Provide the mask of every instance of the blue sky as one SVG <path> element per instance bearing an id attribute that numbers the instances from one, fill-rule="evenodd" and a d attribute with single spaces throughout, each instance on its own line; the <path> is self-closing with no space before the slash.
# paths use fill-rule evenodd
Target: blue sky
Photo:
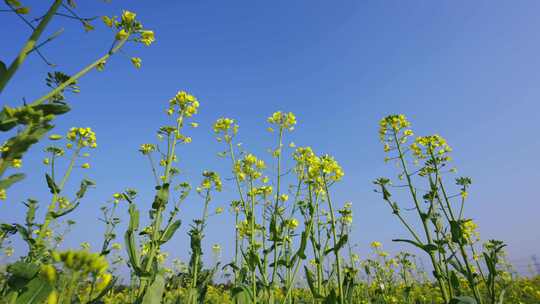
<path id="1" fill-rule="evenodd" d="M 203 169 L 215 170 L 228 177 L 228 164 L 215 155 L 223 147 L 212 138 L 211 125 L 218 117 L 227 116 L 237 119 L 240 125 L 240 138 L 245 148 L 269 159 L 265 151 L 276 140 L 266 132 L 266 117 L 276 110 L 293 111 L 298 117 L 298 128 L 286 139 L 301 145 L 311 145 L 316 151 L 333 154 L 345 169 L 345 178 L 335 189 L 337 202 L 353 201 L 355 217 L 353 241 L 359 244 L 359 254 L 365 257 L 370 241 L 379 240 L 393 253 L 401 247 L 390 240 L 406 233 L 373 190 L 372 179 L 394 173 L 393 167 L 383 162 L 384 155 L 377 134 L 378 120 L 387 114 L 402 113 L 408 115 L 417 134 L 439 133 L 449 140 L 459 174 L 474 178 L 466 213 L 478 222 L 483 239 L 498 238 L 508 243 L 511 258 L 522 264 L 529 255 L 540 254 L 539 203 L 536 186 L 540 178 L 538 123 L 540 119 L 540 68 L 537 12 L 540 6 L 537 1 L 408 1 L 271 1 L 114 1 L 110 4 L 99 1 L 80 1 L 78 11 L 83 16 L 120 14 L 122 8 L 134 10 L 145 26 L 156 31 L 156 43 L 149 48 L 134 44 L 110 60 L 104 72 L 92 72 L 79 82 L 82 93 L 69 99 L 74 110 L 57 120 L 56 133 L 63 133 L 71 126 L 91 126 L 97 133 L 99 147 L 91 158 L 92 169 L 81 173 L 96 180 L 97 186 L 72 216 L 80 224 L 68 235 L 65 247 L 71 247 L 88 240 L 97 249 L 103 228 L 97 220 L 99 208 L 113 193 L 128 187 L 139 188 L 141 209 L 150 206 L 152 194 L 152 178 L 146 161 L 137 151 L 139 144 L 153 141 L 155 129 L 167 122 L 164 113 L 168 99 L 181 89 L 189 90 L 200 99 L 199 129 L 189 131 L 194 142 L 178 151 L 185 178 L 197 183 Z M 41 51 L 62 71 L 72 74 L 107 50 L 113 34 L 97 20 L 95 32 L 85 33 L 77 23 L 58 17 L 49 28 L 49 34 L 63 27 L 66 32 Z M 24 169 L 29 178 L 10 189 L 10 201 L 0 204 L 0 222 L 23 220 L 23 209 L 19 202 L 31 195 L 45 203 L 47 194 L 41 162 L 43 145 L 38 145 L 26 156 Z M 31 56 L 0 98 L 2 104 L 19 105 L 23 98 L 30 100 L 47 91 L 43 81 L 48 68 L 37 56 Z M 4 13 L 0 17 L 3 41 L 0 45 L 0 59 L 9 63 L 30 31 L 15 17 Z M 186 257 L 189 249 L 185 232 L 191 219 L 201 213 L 202 201 L 193 194 L 182 208 L 183 226 L 168 249 L 173 256 Z M 233 216 L 226 214 L 211 220 L 207 237 L 207 253 L 213 243 L 221 243 L 227 259 L 233 232 Z M 230 181 L 213 204 L 225 207 L 234 194 Z M 143 67 L 136 71 L 128 60 L 132 56 L 142 57 Z M 43 10 L 42 3 L 28 1 L 37 15 Z M 77 174 L 70 185 L 74 189 L 79 182 Z M 124 209 L 120 212 L 124 219 L 128 212 Z"/>

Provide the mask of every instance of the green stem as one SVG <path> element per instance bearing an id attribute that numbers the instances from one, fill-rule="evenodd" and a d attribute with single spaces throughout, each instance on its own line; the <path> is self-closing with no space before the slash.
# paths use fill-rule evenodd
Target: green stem
<path id="1" fill-rule="evenodd" d="M 250 195 L 251 205 L 250 213 L 249 217 L 250 221 L 250 254 L 256 254 L 255 250 L 256 246 L 255 242 L 255 200 L 254 195 Z M 255 304 L 257 303 L 256 269 L 256 265 L 252 265 L 251 274 L 251 285 L 253 298 L 252 299 L 252 303 Z M 250 177 L 250 193 L 253 193 L 253 181 Z"/>
<path id="2" fill-rule="evenodd" d="M 331 221 L 331 228 L 333 239 L 334 250 L 336 270 L 338 285 L 338 290 L 340 298 L 340 304 L 344 304 L 344 299 L 343 286 L 339 252 L 338 248 L 336 248 L 338 241 L 336 231 L 335 222 L 336 224 L 335 216 L 332 203 L 330 197 L 327 180 L 326 181 L 326 176 L 323 175 L 323 182 L 325 187 L 325 191 L 330 213 Z"/>
<path id="3" fill-rule="evenodd" d="M 55 209 L 58 199 L 59 195 L 62 191 L 67 181 L 70 176 L 76 160 L 79 154 L 82 147 L 79 143 L 72 155 L 70 162 L 66 171 L 59 185 L 56 193 L 54 193 L 50 204 L 49 204 L 44 223 L 41 225 L 36 243 L 39 244 L 42 242 L 46 234 L 48 227 L 53 219 L 52 214 Z"/>
<path id="4" fill-rule="evenodd" d="M 63 90 L 68 86 L 76 82 L 80 78 L 93 69 L 101 63 L 106 61 L 110 57 L 116 53 L 128 40 L 132 32 L 128 32 L 128 36 L 122 40 L 121 40 L 106 54 L 99 58 L 89 65 L 87 66 L 54 89 L 45 95 L 37 99 L 28 105 L 33 106 L 38 105 L 42 103 L 50 98 L 54 96 Z"/>
<path id="5" fill-rule="evenodd" d="M 208 205 L 210 201 L 210 192 L 211 191 L 207 190 L 205 201 L 202 218 L 201 221 L 199 228 L 199 233 L 202 234 L 208 214 Z M 196 253 L 193 272 L 192 284 L 192 288 L 196 288 L 197 286 L 199 260 L 201 258 L 199 253 Z"/>
<path id="6" fill-rule="evenodd" d="M 277 231 L 277 227 L 278 223 L 277 222 L 279 210 L 279 204 L 281 173 L 282 138 L 283 134 L 283 127 L 281 126 L 279 131 L 278 142 L 278 148 L 279 153 L 277 159 L 276 195 L 275 199 L 274 208 L 272 216 L 273 217 L 272 222 L 276 226 L 275 230 Z M 274 253 L 273 258 L 274 265 L 272 273 L 272 278 L 271 280 L 273 284 L 275 281 L 275 277 L 277 272 L 278 266 L 277 259 L 278 261 L 278 236 L 276 235 L 271 236 L 274 240 Z M 281 250 L 283 250 L 284 240 L 282 240 L 281 245 Z"/>
<path id="7" fill-rule="evenodd" d="M 424 217 L 422 212 L 416 195 L 416 191 L 413 185 L 410 174 L 409 174 L 402 149 L 396 132 L 394 129 L 393 134 L 393 138 L 396 145 L 403 170 L 407 180 L 408 187 L 412 197 L 418 214 L 421 219 L 422 224 L 428 243 L 432 245 L 432 240 L 431 233 L 427 225 L 427 217 Z M 441 271 L 440 266 L 435 257 L 433 251 L 430 251 L 429 254 L 432 264 L 437 275 L 436 277 L 445 303 L 448 303 L 450 299 L 449 300 L 448 292 L 446 288 L 442 278 L 440 276 Z"/>
<path id="8" fill-rule="evenodd" d="M 53 17 L 62 3 L 62 0 L 55 0 L 48 10 L 23 47 L 17 56 L 5 72 L 0 79 L 0 93 L 2 92 L 7 84 L 25 60 L 30 51 L 34 48 L 37 42 Z"/>
<path id="9" fill-rule="evenodd" d="M 156 211 L 155 217 L 152 225 L 151 246 L 146 260 L 142 270 L 148 273 L 160 248 L 159 240 L 161 237 L 162 214 L 166 206 L 161 205 Z M 170 173 L 175 152 L 176 145 L 178 141 L 176 136 L 180 131 L 183 125 L 184 113 L 182 110 L 177 120 L 176 130 L 172 136 L 172 141 L 170 134 L 168 138 L 167 155 L 167 160 L 164 173 L 163 185 L 167 184 L 170 180 Z M 141 296 L 146 293 L 146 288 L 149 282 L 147 279 L 141 279 L 141 284 L 139 296 Z"/>

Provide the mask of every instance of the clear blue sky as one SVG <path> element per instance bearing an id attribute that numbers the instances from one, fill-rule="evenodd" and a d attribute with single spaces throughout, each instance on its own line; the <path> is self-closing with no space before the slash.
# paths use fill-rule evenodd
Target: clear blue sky
<path id="1" fill-rule="evenodd" d="M 377 134 L 378 120 L 389 113 L 405 113 L 418 134 L 439 133 L 448 139 L 460 174 L 474 178 L 466 213 L 478 221 L 483 238 L 498 238 L 507 242 L 512 259 L 520 260 L 540 251 L 540 203 L 538 197 L 539 168 L 540 74 L 539 1 L 338 1 L 219 1 L 113 1 L 111 5 L 100 1 L 78 1 L 80 14 L 86 16 L 119 14 L 122 8 L 134 10 L 145 26 L 156 31 L 156 43 L 150 47 L 131 46 L 110 61 L 104 72 L 92 72 L 80 82 L 82 93 L 70 99 L 73 111 L 58 120 L 55 132 L 63 133 L 72 125 L 92 127 L 97 133 L 99 148 L 92 155 L 92 169 L 83 173 L 97 181 L 97 186 L 73 215 L 79 223 L 68 237 L 65 246 L 75 246 L 86 239 L 97 249 L 103 228 L 97 220 L 99 208 L 113 193 L 130 186 L 141 190 L 140 208 L 147 208 L 151 201 L 152 180 L 146 160 L 137 151 L 139 144 L 152 141 L 156 128 L 166 122 L 164 112 L 168 99 L 181 89 L 189 90 L 201 100 L 201 111 L 197 118 L 201 128 L 190 131 L 194 142 L 180 150 L 180 164 L 187 178 L 197 184 L 202 169 L 216 170 L 228 178 L 228 164 L 215 156 L 223 147 L 212 138 L 211 125 L 215 119 L 224 116 L 236 118 L 240 124 L 240 138 L 247 149 L 263 156 L 274 140 L 266 131 L 266 117 L 277 109 L 297 113 L 299 125 L 289 139 L 300 145 L 311 145 L 318 151 L 333 154 L 343 166 L 346 174 L 342 183 L 335 188 L 337 201 L 354 202 L 355 224 L 353 241 L 360 244 L 360 255 L 364 256 L 370 241 L 379 240 L 393 252 L 399 247 L 389 240 L 406 234 L 377 194 L 372 192 L 374 178 L 396 172 L 382 161 L 384 156 Z M 50 33 L 64 26 L 66 32 L 42 52 L 64 72 L 73 73 L 109 48 L 112 34 L 97 20 L 95 32 L 85 34 L 79 24 L 57 18 L 50 27 Z M 26 180 L 10 190 L 10 201 L 0 204 L 0 222 L 22 221 L 24 208 L 18 203 L 30 194 L 46 203 L 47 191 L 43 176 L 42 145 L 32 149 L 25 159 Z M 48 69 L 38 57 L 32 55 L 0 98 L 2 104 L 18 105 L 24 97 L 31 100 L 46 91 L 43 80 Z M 3 13 L 0 17 L 0 59 L 9 63 L 30 31 L 14 16 Z M 183 226 L 168 249 L 175 256 L 186 257 L 189 250 L 186 233 L 190 220 L 201 213 L 201 200 L 193 194 L 182 209 Z M 210 221 L 205 251 L 214 243 L 220 243 L 226 252 L 232 250 L 233 220 L 229 213 Z M 226 207 L 234 188 L 230 183 L 213 204 Z M 143 67 L 136 71 L 128 60 L 132 55 L 143 59 Z M 27 1 L 39 13 L 42 6 L 35 1 Z M 72 188 L 79 183 L 73 178 Z"/>

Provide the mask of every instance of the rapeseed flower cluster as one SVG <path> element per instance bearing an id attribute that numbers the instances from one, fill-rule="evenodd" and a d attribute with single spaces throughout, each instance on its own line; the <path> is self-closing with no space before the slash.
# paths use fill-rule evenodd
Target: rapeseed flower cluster
<path id="1" fill-rule="evenodd" d="M 148 155 L 156 150 L 156 145 L 152 144 L 141 144 L 139 151 L 144 155 Z"/>
<path id="2" fill-rule="evenodd" d="M 321 156 L 316 156 L 311 147 L 298 147 L 293 154 L 293 158 L 296 160 L 295 170 L 300 179 L 302 179 L 309 183 L 313 183 L 319 192 L 324 191 L 325 189 L 325 184 L 341 180 L 344 175 L 344 171 L 336 160 L 331 156 L 326 154 Z"/>
<path id="3" fill-rule="evenodd" d="M 318 158 L 313 151 L 311 147 L 298 147 L 293 154 L 293 157 L 296 162 L 295 170 L 297 175 L 301 178 L 307 178 L 310 176 L 312 177 L 316 172 L 311 168 L 316 168 L 316 164 L 319 162 Z M 307 172 L 307 177 L 306 175 Z"/>
<path id="4" fill-rule="evenodd" d="M 80 147 L 86 147 L 95 148 L 97 147 L 96 136 L 94 132 L 93 132 L 91 128 L 80 128 L 72 127 L 69 131 L 66 137 L 69 141 L 75 144 Z M 68 148 L 70 148 L 73 146 L 68 143 Z"/>
<path id="5" fill-rule="evenodd" d="M 413 132 L 407 127 L 410 127 L 410 123 L 407 119 L 404 114 L 399 114 L 395 115 L 390 115 L 380 120 L 379 125 L 379 137 L 381 141 L 385 143 L 393 141 L 393 136 L 399 136 L 399 134 L 402 130 L 402 139 L 408 137 L 413 135 Z"/>
<path id="6" fill-rule="evenodd" d="M 214 133 L 218 136 L 217 139 L 218 141 L 225 140 L 226 144 L 231 142 L 233 137 L 238 133 L 239 125 L 235 124 L 235 120 L 230 118 L 220 118 L 214 123 L 213 128 Z"/>
<path id="7" fill-rule="evenodd" d="M 221 191 L 222 189 L 222 182 L 220 176 L 216 172 L 210 171 L 204 171 L 203 174 L 204 179 L 203 180 L 200 185 L 197 189 L 198 193 L 204 190 L 209 190 L 213 189 L 217 191 Z"/>
<path id="8" fill-rule="evenodd" d="M 442 161 L 447 161 L 451 159 L 447 154 L 452 151 L 452 150 L 444 138 L 436 134 L 435 135 L 425 136 L 420 136 L 416 138 L 414 143 L 412 143 L 410 147 L 414 155 L 418 159 L 423 159 L 435 157 Z"/>
<path id="9" fill-rule="evenodd" d="M 169 108 L 167 112 L 171 116 L 175 111 L 176 106 L 178 106 L 178 112 L 186 116 L 187 117 L 191 117 L 198 112 L 199 102 L 196 97 L 190 94 L 185 91 L 179 91 L 169 102 Z"/>
<path id="10" fill-rule="evenodd" d="M 236 227 L 238 234 L 241 239 L 244 238 L 248 238 L 250 237 L 252 233 L 257 233 L 257 231 L 259 231 L 263 229 L 259 224 L 255 224 L 255 231 L 251 231 L 251 223 L 247 220 L 241 220 L 243 221 L 239 221 Z"/>
<path id="11" fill-rule="evenodd" d="M 296 119 L 295 115 L 291 112 L 286 113 L 284 112 L 278 111 L 274 113 L 266 120 L 271 124 L 275 124 L 278 128 L 283 129 L 287 129 L 291 131 L 293 130 L 297 122 Z M 274 130 L 272 129 L 270 128 L 270 130 Z"/>
<path id="12" fill-rule="evenodd" d="M 264 161 L 259 159 L 252 154 L 246 154 L 243 159 L 237 161 L 235 165 L 234 170 L 238 177 L 241 182 L 247 179 L 254 180 L 258 179 L 262 177 L 262 171 L 267 167 Z"/>
<path id="13" fill-rule="evenodd" d="M 272 186 L 264 185 L 266 186 L 257 187 L 253 187 L 247 194 L 248 196 L 253 197 L 258 195 L 263 197 L 267 197 L 273 192 L 273 188 Z"/>
<path id="14" fill-rule="evenodd" d="M 469 219 L 465 220 L 464 219 L 461 223 L 463 236 L 469 243 L 474 243 L 479 237 L 479 233 L 477 230 L 478 226 L 473 220 Z"/>
<path id="15" fill-rule="evenodd" d="M 346 203 L 345 203 L 344 207 L 337 212 L 339 212 L 341 216 L 340 220 L 343 225 L 351 225 L 353 221 L 352 204 L 353 203 L 348 202 Z"/>
<path id="16" fill-rule="evenodd" d="M 136 19 L 136 14 L 132 12 L 124 10 L 120 19 L 116 16 L 108 17 L 110 16 L 103 16 L 102 20 L 106 26 L 117 29 L 116 40 L 119 41 L 125 40 L 131 37 L 131 35 L 135 35 L 133 41 L 141 43 L 147 46 L 151 44 L 155 41 L 155 37 L 154 32 L 150 30 L 144 29 L 142 23 Z"/>
<path id="17" fill-rule="evenodd" d="M 320 169 L 323 174 L 324 177 L 329 179 L 333 181 L 339 181 L 344 176 L 344 172 L 342 168 L 335 159 L 331 156 L 327 154 L 326 154 L 321 157 L 320 158 Z"/>

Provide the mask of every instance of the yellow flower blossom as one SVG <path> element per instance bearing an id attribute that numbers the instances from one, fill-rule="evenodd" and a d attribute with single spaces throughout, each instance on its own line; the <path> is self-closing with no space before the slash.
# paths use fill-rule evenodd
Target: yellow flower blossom
<path id="1" fill-rule="evenodd" d="M 122 22 L 127 23 L 125 24 L 130 24 L 135 20 L 136 14 L 132 12 L 125 10 L 124 10 L 121 19 L 122 17 Z"/>
<path id="2" fill-rule="evenodd" d="M 114 19 L 107 16 L 102 16 L 101 18 L 105 25 L 109 27 L 112 27 L 114 23 Z"/>
<path id="3" fill-rule="evenodd" d="M 147 46 L 148 46 L 155 41 L 154 32 L 150 30 L 145 30 L 141 31 L 141 36 L 140 41 L 146 45 Z"/>
<path id="4" fill-rule="evenodd" d="M 58 302 L 58 292 L 55 290 L 51 291 L 47 297 L 47 299 L 46 303 L 49 304 L 57 304 Z"/>
<path id="5" fill-rule="evenodd" d="M 286 113 L 279 111 L 278 111 L 274 113 L 266 120 L 270 123 L 279 126 L 279 127 L 284 129 L 288 129 L 292 131 L 297 122 L 295 116 L 292 112 Z"/>
<path id="6" fill-rule="evenodd" d="M 116 40 L 123 40 L 127 38 L 128 37 L 128 33 L 123 29 L 121 29 L 116 35 Z"/>
<path id="7" fill-rule="evenodd" d="M 375 249 L 378 249 L 382 247 L 382 244 L 381 243 L 377 241 L 373 241 L 370 246 Z"/>
<path id="8" fill-rule="evenodd" d="M 132 57 L 131 60 L 132 64 L 138 69 L 141 68 L 141 64 L 142 62 L 141 58 L 137 57 Z"/>
<path id="9" fill-rule="evenodd" d="M 152 144 L 142 144 L 139 149 L 139 150 L 143 155 L 147 155 L 155 151 L 156 150 L 156 146 Z"/>
<path id="10" fill-rule="evenodd" d="M 20 168 L 22 165 L 22 160 L 20 159 L 13 159 L 11 163 L 11 166 L 14 168 Z"/>

